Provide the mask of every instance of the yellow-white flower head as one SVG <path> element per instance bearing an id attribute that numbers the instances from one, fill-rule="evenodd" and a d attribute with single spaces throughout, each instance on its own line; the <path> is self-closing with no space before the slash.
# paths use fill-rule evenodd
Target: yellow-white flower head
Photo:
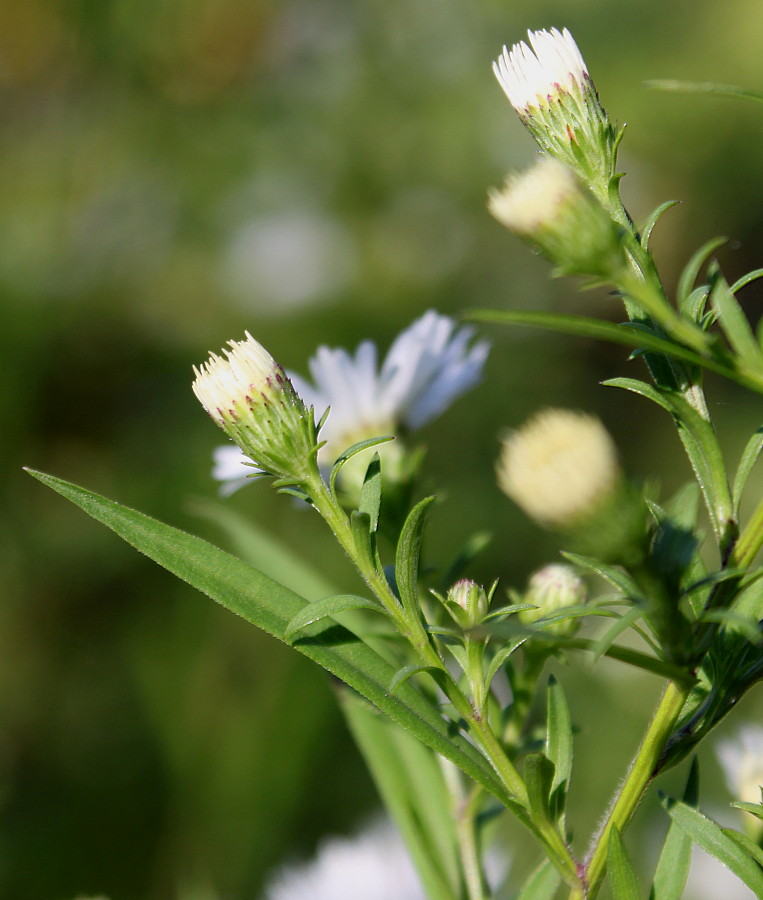
<path id="1" fill-rule="evenodd" d="M 550 157 L 544 157 L 529 169 L 509 176 L 502 189 L 492 189 L 488 196 L 488 209 L 497 221 L 523 237 L 534 238 L 540 230 L 555 222 L 563 211 L 564 206 L 574 201 L 581 189 L 577 177 L 569 167 Z"/>
<path id="2" fill-rule="evenodd" d="M 523 601 L 532 604 L 534 608 L 523 610 L 519 613 L 520 620 L 526 624 L 532 624 L 541 618 L 549 616 L 571 607 L 583 604 L 586 598 L 586 586 L 583 580 L 570 565 L 554 563 L 537 570 L 530 578 Z M 550 624 L 547 629 L 557 634 L 570 634 L 577 628 L 577 619 L 570 618 Z"/>
<path id="3" fill-rule="evenodd" d="M 502 189 L 492 189 L 488 196 L 488 210 L 499 222 L 522 238 L 532 243 L 558 267 L 559 274 L 576 274 L 611 279 L 624 263 L 620 229 L 605 209 L 569 166 L 547 155 L 525 171 L 508 176 Z"/>
<path id="4" fill-rule="evenodd" d="M 761 802 L 763 783 L 763 729 L 760 725 L 746 724 L 741 727 L 735 735 L 718 742 L 716 751 L 730 791 L 736 800 L 757 804 Z M 763 822 L 750 814 L 745 814 L 747 830 L 757 838 L 763 830 Z"/>
<path id="5" fill-rule="evenodd" d="M 313 463 L 317 449 L 316 430 L 313 416 L 296 393 L 283 369 L 256 340 L 247 333 L 245 341 L 230 341 L 224 357 L 211 353 L 208 361 L 194 370 L 195 378 L 193 390 L 202 405 L 212 418 L 239 446 L 245 455 L 260 470 L 285 478 L 299 481 Z"/>
<path id="6" fill-rule="evenodd" d="M 493 66 L 494 73 L 510 102 L 520 114 L 528 112 L 531 107 L 546 104 L 559 93 L 576 91 L 581 94 L 589 79 L 587 68 L 579 49 L 568 29 L 559 30 L 553 27 L 551 30 L 527 31 L 531 47 L 524 42 L 516 43 L 510 51 L 505 45 L 502 53 Z"/>
<path id="7" fill-rule="evenodd" d="M 539 412 L 504 440 L 497 470 L 499 486 L 532 518 L 549 527 L 566 528 L 585 520 L 606 499 L 613 494 L 620 479 L 616 448 L 610 436 L 598 418 L 572 410 L 549 408 Z"/>

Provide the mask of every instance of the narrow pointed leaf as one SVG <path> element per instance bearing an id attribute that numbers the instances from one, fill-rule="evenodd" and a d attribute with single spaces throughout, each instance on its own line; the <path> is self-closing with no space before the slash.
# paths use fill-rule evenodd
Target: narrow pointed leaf
<path id="1" fill-rule="evenodd" d="M 710 297 L 710 302 L 719 315 L 719 323 L 732 348 L 742 361 L 753 367 L 759 367 L 763 361 L 760 347 L 753 333 L 747 318 L 741 307 L 731 291 L 725 279 L 717 269 L 714 274 Z"/>
<path id="2" fill-rule="evenodd" d="M 674 822 L 671 822 L 660 856 L 650 894 L 650 900 L 681 900 L 688 877 L 692 859 L 692 838 Z M 695 808 L 698 800 L 699 772 L 696 756 L 692 763 L 682 801 Z"/>
<path id="3" fill-rule="evenodd" d="M 551 676 L 548 683 L 547 696 L 547 721 L 546 754 L 554 767 L 554 774 L 551 786 L 552 795 L 559 788 L 561 801 L 569 788 L 573 756 L 573 744 L 572 727 L 569 709 L 562 686 L 555 677 Z M 560 811 L 565 807 L 562 801 L 559 805 Z"/>
<path id="4" fill-rule="evenodd" d="M 435 673 L 438 671 L 435 667 L 423 664 L 411 664 L 398 669 L 393 675 L 389 683 L 389 692 L 394 695 L 404 683 L 411 677 L 416 674 L 427 672 Z"/>
<path id="5" fill-rule="evenodd" d="M 689 262 L 685 267 L 680 277 L 677 289 L 677 298 L 679 307 L 684 313 L 688 312 L 686 306 L 700 272 L 702 268 L 712 253 L 727 242 L 727 237 L 717 237 L 708 241 L 695 252 Z"/>
<path id="6" fill-rule="evenodd" d="M 608 866 L 609 880 L 614 900 L 640 900 L 639 888 L 635 873 L 617 827 L 613 825 L 610 833 L 608 849 Z"/>
<path id="7" fill-rule="evenodd" d="M 382 490 L 381 465 L 379 455 L 375 454 L 367 469 L 360 495 L 359 512 L 368 514 L 370 532 L 375 533 L 378 527 Z"/>
<path id="8" fill-rule="evenodd" d="M 745 275 L 740 277 L 730 288 L 731 292 L 735 295 L 743 288 L 750 283 L 762 277 L 763 277 L 763 267 L 750 272 Z"/>
<path id="9" fill-rule="evenodd" d="M 652 231 L 661 217 L 666 211 L 680 203 L 680 201 L 673 200 L 667 201 L 658 206 L 650 215 L 640 230 L 640 240 L 643 247 L 647 250 Z"/>
<path id="10" fill-rule="evenodd" d="M 621 570 L 592 558 L 569 552 L 563 552 L 562 555 L 571 562 L 597 575 L 611 584 L 626 598 L 638 598 L 641 592 L 633 579 Z"/>
<path id="11" fill-rule="evenodd" d="M 343 452 L 335 462 L 331 470 L 329 482 L 332 493 L 335 493 L 336 480 L 344 464 L 356 455 L 361 452 L 372 447 L 395 440 L 394 436 L 381 436 L 362 441 L 353 445 Z"/>
<path id="12" fill-rule="evenodd" d="M 306 605 L 303 599 L 240 560 L 201 539 L 58 478 L 29 470 L 31 475 L 69 500 L 116 533 L 135 548 L 215 601 L 282 641 L 289 621 Z M 485 758 L 463 737 L 453 734 L 437 707 L 410 684 L 402 685 L 395 695 L 390 695 L 389 686 L 395 669 L 354 635 L 339 626 L 317 632 L 310 640 L 302 640 L 296 649 L 354 688 L 391 718 L 432 749 L 449 759 L 505 804 L 515 807 Z"/>
<path id="13" fill-rule="evenodd" d="M 429 497 L 419 502 L 408 515 L 400 536 L 396 553 L 395 566 L 395 578 L 403 606 L 412 611 L 418 607 L 418 572 L 422 538 L 426 517 L 429 507 L 435 498 Z"/>
<path id="14" fill-rule="evenodd" d="M 738 516 L 742 496 L 749 476 L 763 449 L 763 427 L 760 427 L 751 437 L 746 445 L 741 457 L 734 479 L 732 491 L 732 496 L 735 514 Z"/>
<path id="15" fill-rule="evenodd" d="M 543 753 L 532 753 L 525 757 L 524 768 L 524 779 L 528 794 L 530 809 L 536 822 L 541 820 L 550 821 L 549 799 L 554 771 L 552 762 Z"/>
<path id="16" fill-rule="evenodd" d="M 339 694 L 341 706 L 353 735 L 387 808 L 403 836 L 428 897 L 434 900 L 461 900 L 459 885 L 461 878 L 457 836 L 441 761 L 436 754 L 352 691 L 344 689 Z"/>
<path id="17" fill-rule="evenodd" d="M 298 632 L 310 625 L 323 619 L 346 611 L 364 609 L 382 613 L 386 612 L 377 603 L 355 595 L 335 595 L 318 600 L 305 607 L 290 620 L 284 631 L 284 640 L 290 642 Z"/>
<path id="18" fill-rule="evenodd" d="M 727 867 L 751 889 L 756 896 L 763 897 L 763 870 L 738 843 L 726 835 L 721 827 L 698 811 L 684 803 L 673 801 L 669 798 L 663 798 L 663 804 L 671 817 L 700 847 Z"/>
<path id="19" fill-rule="evenodd" d="M 525 882 L 515 900 L 553 900 L 561 882 L 561 876 L 550 860 L 546 860 L 533 871 Z"/>
<path id="20" fill-rule="evenodd" d="M 759 803 L 754 803 L 742 801 L 730 803 L 731 806 L 749 813 L 759 819 L 763 819 L 763 805 Z"/>

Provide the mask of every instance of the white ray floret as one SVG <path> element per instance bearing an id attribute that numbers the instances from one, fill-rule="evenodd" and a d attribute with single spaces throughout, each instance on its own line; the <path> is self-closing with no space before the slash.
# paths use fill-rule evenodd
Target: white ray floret
<path id="1" fill-rule="evenodd" d="M 258 395 L 272 387 L 282 376 L 280 368 L 268 352 L 246 331 L 246 341 L 229 341 L 230 349 L 225 350 L 225 359 L 212 352 L 208 361 L 199 367 L 194 367 L 195 380 L 193 386 L 194 392 L 204 408 L 218 424 L 222 424 L 226 411 L 231 410 L 245 398 Z"/>
<path id="2" fill-rule="evenodd" d="M 369 438 L 400 433 L 419 428 L 440 415 L 452 402 L 479 382 L 490 345 L 483 341 L 472 343 L 473 329 L 467 327 L 457 328 L 454 320 L 430 310 L 397 337 L 379 367 L 376 344 L 364 340 L 353 353 L 341 348 L 319 347 L 309 362 L 310 380 L 288 372 L 293 387 L 306 406 L 313 407 L 318 418 L 331 409 L 318 438 L 325 444 L 318 453 L 321 465 L 329 467 L 341 453 L 353 444 Z M 214 476 L 234 488 L 247 473 L 244 455 L 233 451 L 224 457 L 216 457 Z"/>
<path id="3" fill-rule="evenodd" d="M 493 66 L 494 73 L 509 100 L 518 112 L 526 112 L 529 107 L 548 102 L 550 98 L 561 92 L 582 91 L 588 79 L 588 70 L 578 47 L 567 28 L 560 30 L 554 28 L 550 30 L 528 31 L 531 48 L 523 41 L 513 46 L 511 50 L 504 46 L 502 53 Z"/>

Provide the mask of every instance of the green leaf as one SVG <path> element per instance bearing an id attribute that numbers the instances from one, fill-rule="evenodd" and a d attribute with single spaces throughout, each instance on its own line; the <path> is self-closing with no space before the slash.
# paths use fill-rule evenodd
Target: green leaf
<path id="1" fill-rule="evenodd" d="M 617 324 L 588 317 L 535 311 L 495 310 L 469 310 L 464 316 L 467 320 L 534 327 L 577 336 L 607 341 L 650 352 L 680 359 L 687 363 L 716 372 L 755 391 L 763 392 L 763 375 L 757 371 L 738 371 L 727 359 L 701 355 L 683 345 L 632 324 Z"/>
<path id="2" fill-rule="evenodd" d="M 626 598 L 636 599 L 640 596 L 641 592 L 633 579 L 619 568 L 602 563 L 596 559 L 569 552 L 562 552 L 562 556 L 571 562 L 597 575 L 612 585 Z"/>
<path id="3" fill-rule="evenodd" d="M 672 822 L 663 845 L 650 893 L 650 900 L 681 900 L 688 877 L 692 859 L 692 839 L 676 823 Z M 694 808 L 698 801 L 699 775 L 698 763 L 695 756 L 692 762 L 682 801 Z"/>
<path id="4" fill-rule="evenodd" d="M 650 215 L 640 230 L 640 240 L 642 247 L 647 250 L 652 231 L 660 218 L 667 211 L 681 202 L 673 200 L 665 202 L 658 206 Z"/>
<path id="5" fill-rule="evenodd" d="M 750 283 L 762 277 L 763 277 L 763 268 L 758 268 L 760 269 L 753 270 L 745 275 L 740 277 L 730 288 L 732 294 L 736 295 L 740 290 Z"/>
<path id="6" fill-rule="evenodd" d="M 742 454 L 734 479 L 732 491 L 732 497 L 735 515 L 738 516 L 742 497 L 748 478 L 763 449 L 763 427 L 760 427 L 749 439 Z"/>
<path id="7" fill-rule="evenodd" d="M 751 889 L 756 896 L 763 896 L 763 870 L 738 843 L 725 834 L 721 827 L 698 811 L 685 803 L 674 801 L 664 796 L 661 801 L 675 823 L 704 850 L 727 867 Z"/>
<path id="8" fill-rule="evenodd" d="M 752 100 L 758 102 L 763 102 L 763 92 L 742 88 L 738 86 L 712 82 L 695 82 L 667 79 L 665 80 L 650 80 L 645 83 L 651 88 L 668 92 L 691 93 L 701 93 Z"/>
<path id="9" fill-rule="evenodd" d="M 284 640 L 290 643 L 295 633 L 320 620 L 350 610 L 364 609 L 386 614 L 378 603 L 355 595 L 346 594 L 330 596 L 314 602 L 305 607 L 290 620 L 284 631 Z"/>
<path id="10" fill-rule="evenodd" d="M 551 786 L 551 797 L 552 809 L 558 810 L 557 817 L 564 811 L 566 796 L 570 783 L 573 755 L 573 740 L 570 713 L 562 687 L 554 675 L 549 677 L 547 692 L 547 719 L 546 754 L 554 767 L 554 774 Z"/>
<path id="11" fill-rule="evenodd" d="M 350 515 L 350 523 L 356 551 L 368 568 L 379 569 L 379 562 L 376 551 L 375 536 L 371 530 L 370 518 L 367 512 L 363 512 L 355 509 Z"/>
<path id="12" fill-rule="evenodd" d="M 698 354 L 682 345 L 648 331 L 625 324 L 617 324 L 604 320 L 582 316 L 539 311 L 499 310 L 468 310 L 463 316 L 466 320 L 535 327 L 580 337 L 606 341 L 634 348 L 672 356 L 700 366 L 704 366 L 727 374 L 727 368 Z"/>
<path id="13" fill-rule="evenodd" d="M 179 530 L 82 488 L 49 475 L 28 470 L 35 477 L 114 531 L 127 542 L 163 567 L 233 612 L 282 641 L 288 622 L 306 605 L 303 599 L 240 560 L 199 538 Z M 393 696 L 388 688 L 396 669 L 354 635 L 339 626 L 318 631 L 310 640 L 303 640 L 294 648 L 354 688 L 387 715 L 432 749 L 449 759 L 507 806 L 516 808 L 485 758 L 462 736 L 454 734 L 437 707 L 412 685 L 403 685 Z"/>
<path id="14" fill-rule="evenodd" d="M 401 601 L 404 607 L 410 612 L 418 609 L 418 571 L 423 531 L 428 510 L 435 497 L 428 497 L 418 503 L 411 511 L 406 520 L 401 533 L 396 551 L 395 568 L 395 577 Z"/>
<path id="15" fill-rule="evenodd" d="M 426 664 L 411 664 L 402 667 L 395 672 L 392 677 L 389 684 L 389 692 L 394 695 L 402 685 L 413 675 L 426 672 L 437 674 L 441 671 L 437 668 Z"/>
<path id="16" fill-rule="evenodd" d="M 759 866 L 763 867 L 763 849 L 754 841 L 745 834 L 733 830 L 728 828 L 722 828 L 723 834 L 733 841 L 746 853 L 757 862 Z M 753 812 L 758 818 L 762 818 L 760 805 L 757 805 L 757 812 Z M 733 806 L 739 804 L 730 804 Z M 753 806 L 755 804 L 746 804 Z"/>
<path id="17" fill-rule="evenodd" d="M 366 513 L 369 518 L 369 528 L 372 533 L 377 532 L 382 493 L 381 463 L 379 455 L 375 454 L 368 466 L 361 491 L 358 509 L 362 513 Z"/>
<path id="18" fill-rule="evenodd" d="M 699 321 L 698 310 L 690 310 L 687 305 L 700 271 L 714 251 L 727 242 L 727 237 L 717 237 L 708 241 L 695 252 L 685 267 L 680 277 L 677 289 L 677 299 L 680 310 L 686 314 L 692 314 L 693 321 Z"/>
<path id="19" fill-rule="evenodd" d="M 711 273 L 711 284 L 710 301 L 713 307 L 718 313 L 720 326 L 734 351 L 744 363 L 752 367 L 760 367 L 763 362 L 763 355 L 745 314 L 718 268 L 714 267 Z"/>
<path id="20" fill-rule="evenodd" d="M 543 753 L 532 753 L 525 756 L 524 767 L 524 779 L 527 790 L 531 812 L 535 821 L 545 821 L 550 822 L 549 800 L 554 772 L 553 764 Z"/>
<path id="21" fill-rule="evenodd" d="M 608 853 L 608 868 L 609 880 L 614 900 L 639 900 L 639 888 L 635 873 L 622 840 L 617 826 L 613 825 L 609 836 Z"/>
<path id="22" fill-rule="evenodd" d="M 748 813 L 760 819 L 763 819 L 763 804 L 740 801 L 729 804 L 732 806 Z"/>
<path id="23" fill-rule="evenodd" d="M 553 900 L 561 881 L 561 876 L 550 860 L 544 860 L 530 875 L 521 888 L 516 900 Z"/>
<path id="24" fill-rule="evenodd" d="M 343 465 L 356 455 L 372 447 L 395 440 L 395 436 L 380 436 L 359 442 L 351 446 L 340 455 L 332 466 L 329 481 L 331 492 L 336 495 L 336 481 Z"/>
<path id="25" fill-rule="evenodd" d="M 440 760 L 437 755 L 353 692 L 345 689 L 339 692 L 340 703 L 352 733 L 387 808 L 403 836 L 428 897 L 438 900 L 460 900 L 460 858 L 454 818 Z"/>

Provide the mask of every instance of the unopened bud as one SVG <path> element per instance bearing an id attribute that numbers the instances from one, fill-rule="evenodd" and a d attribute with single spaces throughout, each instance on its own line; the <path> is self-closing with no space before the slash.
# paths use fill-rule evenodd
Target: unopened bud
<path id="1" fill-rule="evenodd" d="M 463 624 L 468 627 L 472 627 L 482 621 L 488 610 L 489 604 L 488 596 L 482 587 L 470 579 L 462 579 L 456 583 L 449 589 L 447 597 L 448 602 L 455 604 L 463 610 L 466 615 L 463 619 Z"/>
<path id="2" fill-rule="evenodd" d="M 317 451 L 316 429 L 313 416 L 296 393 L 284 371 L 263 347 L 247 333 L 245 341 L 229 341 L 230 349 L 225 351 L 225 358 L 212 354 L 207 362 L 194 370 L 196 376 L 193 386 L 195 394 L 209 415 L 259 468 L 266 472 L 282 477 L 300 479 L 308 470 Z"/>
<path id="3" fill-rule="evenodd" d="M 532 574 L 523 601 L 536 608 L 523 610 L 519 614 L 520 621 L 527 625 L 565 609 L 583 604 L 586 598 L 586 587 L 583 580 L 572 567 L 564 564 L 550 564 Z M 547 630 L 555 634 L 564 635 L 572 633 L 578 627 L 575 618 L 571 618 L 550 624 Z"/>

